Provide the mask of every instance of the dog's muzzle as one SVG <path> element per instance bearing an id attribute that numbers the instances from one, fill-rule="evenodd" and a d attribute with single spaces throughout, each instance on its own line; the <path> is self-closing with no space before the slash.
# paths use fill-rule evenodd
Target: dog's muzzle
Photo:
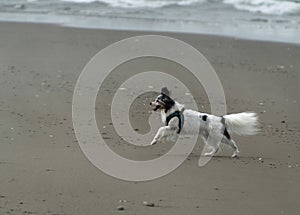
<path id="1" fill-rule="evenodd" d="M 152 110 L 155 111 L 161 108 L 161 105 L 156 102 L 150 102 L 150 106 L 154 109 Z"/>

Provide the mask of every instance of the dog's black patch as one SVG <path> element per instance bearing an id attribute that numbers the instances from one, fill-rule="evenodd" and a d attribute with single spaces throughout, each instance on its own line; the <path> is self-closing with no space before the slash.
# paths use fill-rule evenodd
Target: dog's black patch
<path id="1" fill-rule="evenodd" d="M 172 108 L 172 106 L 176 103 L 173 101 L 168 102 L 166 104 L 165 112 L 166 114 L 168 110 Z"/>
<path id="2" fill-rule="evenodd" d="M 166 112 L 170 109 L 175 105 L 175 101 L 168 96 L 164 94 L 161 95 L 164 96 L 160 99 L 165 103 L 165 112 Z"/>
<path id="3" fill-rule="evenodd" d="M 231 140 L 231 138 L 226 128 L 225 127 L 223 135 L 229 140 L 230 138 Z"/>
<path id="4" fill-rule="evenodd" d="M 161 90 L 161 94 L 163 94 L 169 96 L 170 96 L 171 92 L 166 88 L 168 87 L 163 87 Z"/>
<path id="5" fill-rule="evenodd" d="M 207 115 L 203 115 L 202 118 L 205 122 L 206 121 L 208 116 Z"/>

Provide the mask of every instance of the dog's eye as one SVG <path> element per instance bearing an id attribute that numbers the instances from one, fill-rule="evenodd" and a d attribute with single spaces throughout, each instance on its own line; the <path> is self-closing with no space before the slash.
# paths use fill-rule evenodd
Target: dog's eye
<path id="1" fill-rule="evenodd" d="M 156 98 L 156 102 L 157 102 L 161 100 L 162 102 L 163 98 L 161 95 Z"/>

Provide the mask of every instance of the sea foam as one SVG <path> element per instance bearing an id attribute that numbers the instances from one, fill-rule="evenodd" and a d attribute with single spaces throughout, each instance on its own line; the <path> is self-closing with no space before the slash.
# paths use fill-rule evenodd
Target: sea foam
<path id="1" fill-rule="evenodd" d="M 285 1 L 273 0 L 224 0 L 223 2 L 226 4 L 230 4 L 234 6 L 235 8 L 239 10 L 243 10 L 251 12 L 258 12 L 263 14 L 274 15 L 280 15 L 287 14 L 296 13 L 300 11 L 300 2 Z"/>
<path id="2" fill-rule="evenodd" d="M 128 8 L 159 8 L 172 5 L 185 6 L 191 5 L 195 3 L 202 3 L 206 1 L 207 0 L 62 0 L 60 1 L 79 3 L 87 3 L 98 2 L 107 4 L 113 7 Z"/>

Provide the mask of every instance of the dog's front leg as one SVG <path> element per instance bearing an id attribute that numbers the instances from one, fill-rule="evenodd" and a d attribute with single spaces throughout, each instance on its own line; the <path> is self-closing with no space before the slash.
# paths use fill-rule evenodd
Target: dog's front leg
<path id="1" fill-rule="evenodd" d="M 153 145 L 160 141 L 164 138 L 165 138 L 170 135 L 173 134 L 174 129 L 170 126 L 163 126 L 165 127 L 160 127 L 153 140 L 151 143 L 151 145 Z"/>

